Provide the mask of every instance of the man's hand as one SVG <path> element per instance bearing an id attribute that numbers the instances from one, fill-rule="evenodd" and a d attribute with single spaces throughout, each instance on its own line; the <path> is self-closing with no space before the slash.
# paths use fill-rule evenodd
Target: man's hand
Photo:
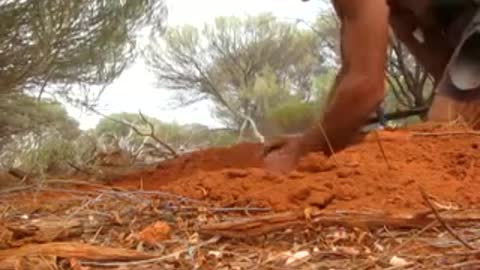
<path id="1" fill-rule="evenodd" d="M 267 170 L 278 173 L 286 173 L 295 169 L 297 165 L 299 160 L 304 153 L 301 142 L 302 142 L 302 135 L 292 135 L 278 138 L 266 143 L 263 153 L 264 159 L 264 166 Z"/>

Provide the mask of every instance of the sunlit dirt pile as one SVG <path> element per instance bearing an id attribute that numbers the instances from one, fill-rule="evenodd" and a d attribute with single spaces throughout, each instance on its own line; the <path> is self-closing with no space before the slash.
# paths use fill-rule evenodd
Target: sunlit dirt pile
<path id="1" fill-rule="evenodd" d="M 164 162 L 158 165 L 156 169 L 133 174 L 115 181 L 115 185 L 130 187 L 139 188 L 143 185 L 143 189 L 158 189 L 168 183 L 173 182 L 181 178 L 188 177 L 200 171 L 217 171 L 232 168 L 245 169 L 255 167 L 262 167 L 261 158 L 261 145 L 253 143 L 244 143 L 228 148 L 212 148 L 199 151 L 184 155 L 176 159 Z"/>
<path id="2" fill-rule="evenodd" d="M 164 190 L 188 197 L 215 203 L 221 206 L 254 206 L 271 207 L 277 210 L 297 209 L 312 206 L 331 210 L 339 209 L 385 211 L 391 213 L 423 209 L 427 207 L 420 193 L 421 187 L 442 206 L 467 208 L 480 205 L 480 134 L 458 127 L 453 128 L 425 125 L 401 131 L 379 131 L 380 142 L 374 133 L 368 135 L 364 142 L 349 148 L 328 159 L 320 154 L 312 154 L 303 159 L 297 171 L 285 176 L 274 174 L 261 169 L 262 165 L 260 157 L 261 145 L 253 144 L 242 144 L 230 148 L 210 149 L 194 153 L 159 165 L 157 170 L 135 175 L 116 181 L 115 185 L 131 188 L 142 188 L 148 190 Z"/>

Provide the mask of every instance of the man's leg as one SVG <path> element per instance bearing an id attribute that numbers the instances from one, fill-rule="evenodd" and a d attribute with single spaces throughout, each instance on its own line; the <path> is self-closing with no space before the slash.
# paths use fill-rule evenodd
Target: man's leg
<path id="1" fill-rule="evenodd" d="M 454 29 L 457 30 L 459 38 L 458 44 L 450 59 L 443 76 L 436 90 L 436 94 L 429 115 L 429 119 L 433 121 L 450 121 L 459 119 L 464 121 L 472 127 L 476 129 L 480 129 L 480 90 L 478 77 L 480 76 L 480 27 L 478 26 L 480 22 L 480 10 L 466 10 L 466 14 L 459 14 Z"/>
<path id="2" fill-rule="evenodd" d="M 416 58 L 436 80 L 435 95 L 428 117 L 429 120 L 434 121 L 445 122 L 462 118 L 476 128 L 480 128 L 480 90 L 462 92 L 456 89 L 452 84 L 449 78 L 449 73 L 444 71 L 449 68 L 449 62 L 454 54 L 454 46 L 451 42 L 459 39 L 455 37 L 451 38 L 445 37 L 440 28 L 422 29 L 422 24 L 422 18 L 417 18 L 415 14 L 410 10 L 392 5 L 391 10 L 390 23 L 397 37 L 408 47 L 410 51 Z M 462 16 L 458 24 L 456 23 L 451 27 L 458 32 L 464 30 L 467 25 Z M 421 29 L 422 36 L 421 40 L 415 38 L 414 33 L 416 29 Z M 471 17 L 471 14 L 466 14 L 467 17 Z"/>
<path id="3" fill-rule="evenodd" d="M 390 12 L 390 24 L 396 36 L 409 50 L 426 70 L 429 74 L 433 76 L 436 81 L 439 81 L 443 75 L 444 70 L 453 51 L 451 47 L 446 40 L 441 34 L 441 29 L 435 29 L 432 31 L 425 31 L 422 27 L 422 23 L 411 10 L 405 9 L 392 4 Z"/>

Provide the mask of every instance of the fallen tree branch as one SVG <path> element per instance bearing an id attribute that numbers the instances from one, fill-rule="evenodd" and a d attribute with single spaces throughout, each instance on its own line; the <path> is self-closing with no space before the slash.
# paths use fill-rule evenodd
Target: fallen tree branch
<path id="1" fill-rule="evenodd" d="M 306 224 L 306 217 L 302 211 L 290 211 L 287 212 L 241 219 L 208 224 L 201 227 L 200 232 L 209 235 L 219 235 L 232 238 L 243 238 L 265 234 L 294 227 L 304 227 Z M 413 216 L 396 216 L 381 214 L 345 213 L 341 214 L 335 213 L 328 213 L 320 211 L 314 211 L 310 216 L 309 225 L 322 226 L 326 226 L 339 225 L 347 227 L 374 228 L 384 227 L 385 226 L 395 228 L 417 228 L 421 229 L 435 221 L 435 217 L 430 216 L 431 211 L 419 213 Z M 459 211 L 455 212 L 450 212 L 443 219 L 459 226 L 470 221 L 480 221 L 480 210 L 472 213 Z"/>
<path id="2" fill-rule="evenodd" d="M 64 258 L 78 258 L 96 261 L 120 261 L 143 260 L 153 258 L 156 256 L 133 250 L 100 246 L 96 246 L 75 242 L 52 242 L 54 243 L 36 244 L 30 244 L 17 248 L 8 249 L 4 250 L 0 250 L 0 264 L 4 261 L 10 258 L 15 257 L 40 256 L 56 256 Z"/>
<path id="3" fill-rule="evenodd" d="M 216 236 L 193 247 L 190 246 L 186 248 L 177 251 L 163 256 L 151 256 L 151 258 L 147 258 L 138 260 L 134 260 L 123 262 L 119 260 L 107 262 L 99 262 L 99 260 L 93 261 L 82 261 L 81 264 L 87 266 L 98 266 L 109 267 L 116 266 L 125 267 L 138 265 L 142 265 L 154 263 L 158 263 L 169 259 L 176 258 L 182 254 L 187 252 L 193 248 L 195 249 L 215 243 L 221 238 Z"/>
<path id="4" fill-rule="evenodd" d="M 13 176 L 21 180 L 29 177 L 29 175 L 28 173 L 21 170 L 17 168 L 10 168 L 9 170 L 8 168 L 8 173 Z"/>

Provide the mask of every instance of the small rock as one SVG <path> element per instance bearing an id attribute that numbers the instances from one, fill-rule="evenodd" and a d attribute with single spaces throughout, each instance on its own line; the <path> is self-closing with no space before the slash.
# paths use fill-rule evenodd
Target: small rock
<path id="1" fill-rule="evenodd" d="M 222 253 L 219 251 L 209 251 L 208 254 L 210 256 L 212 256 L 216 258 L 220 258 L 222 257 Z"/>
<path id="2" fill-rule="evenodd" d="M 298 171 L 294 171 L 292 172 L 287 176 L 291 179 L 300 179 L 305 178 L 305 174 L 304 173 L 296 172 Z"/>
<path id="3" fill-rule="evenodd" d="M 286 265 L 289 265 L 297 261 L 307 258 L 309 255 L 310 257 L 310 252 L 306 251 L 298 251 L 288 258 L 286 262 Z"/>
<path id="4" fill-rule="evenodd" d="M 408 186 L 415 183 L 415 180 L 413 179 L 407 179 L 401 182 L 402 187 L 403 186 Z"/>
<path id="5" fill-rule="evenodd" d="M 334 186 L 333 187 L 333 183 L 329 182 L 325 183 L 324 182 L 324 186 L 330 190 L 332 190 Z"/>
<path id="6" fill-rule="evenodd" d="M 408 261 L 402 258 L 395 256 L 394 256 L 389 260 L 390 265 L 397 267 L 405 266 L 411 264 Z"/>
<path id="7" fill-rule="evenodd" d="M 266 172 L 262 177 L 263 180 L 269 181 L 273 183 L 282 183 L 284 180 L 284 178 L 274 173 L 268 172 Z"/>
<path id="8" fill-rule="evenodd" d="M 303 201 L 307 199 L 310 195 L 311 193 L 311 189 L 308 187 L 304 187 L 289 196 L 289 198 L 290 200 L 295 202 L 296 201 Z"/>
<path id="9" fill-rule="evenodd" d="M 343 168 L 337 171 L 337 176 L 340 178 L 345 178 L 349 177 L 354 174 L 354 171 L 350 169 L 346 168 Z"/>
<path id="10" fill-rule="evenodd" d="M 304 158 L 300 163 L 298 167 L 298 171 L 302 172 L 315 173 L 331 171 L 332 170 L 336 167 L 334 162 L 333 162 L 326 157 L 322 156 L 314 155 L 311 154 Z"/>
<path id="11" fill-rule="evenodd" d="M 243 178 L 249 175 L 249 172 L 245 170 L 235 169 L 231 169 L 226 171 L 225 170 L 225 175 L 230 178 Z"/>
<path id="12" fill-rule="evenodd" d="M 166 222 L 162 221 L 159 221 L 145 228 L 137 235 L 137 239 L 146 243 L 152 245 L 156 244 L 164 240 L 166 240 L 170 238 L 171 228 Z"/>
<path id="13" fill-rule="evenodd" d="M 323 209 L 327 207 L 335 198 L 334 194 L 326 192 L 316 191 L 312 191 L 308 199 L 308 204 L 312 206 L 314 206 L 320 209 Z"/>

